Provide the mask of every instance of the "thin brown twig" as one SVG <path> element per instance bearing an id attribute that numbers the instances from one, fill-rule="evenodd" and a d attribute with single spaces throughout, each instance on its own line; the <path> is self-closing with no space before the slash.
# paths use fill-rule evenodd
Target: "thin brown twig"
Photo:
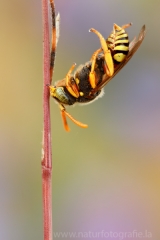
<path id="1" fill-rule="evenodd" d="M 44 122 L 43 127 L 43 152 L 41 166 L 42 164 L 42 183 L 43 205 L 43 212 L 44 234 L 44 240 L 52 240 L 52 186 L 51 182 L 52 178 L 52 162 L 51 139 L 51 131 L 50 108 L 50 101 L 49 103 L 50 96 L 49 92 L 48 85 L 50 85 L 51 74 L 50 73 L 50 50 L 49 17 L 49 1 L 47 0 L 42 0 L 42 4 L 43 26 L 43 80 L 44 78 L 43 85 L 43 118 Z M 55 26 L 55 10 L 56 9 L 52 8 L 52 24 L 54 23 Z M 55 55 L 51 57 L 53 62 L 54 62 Z M 52 5 L 54 6 L 54 1 L 52 1 Z M 55 39 L 56 38 L 56 34 L 54 34 Z M 54 63 L 53 65 L 52 69 L 53 71 Z"/>

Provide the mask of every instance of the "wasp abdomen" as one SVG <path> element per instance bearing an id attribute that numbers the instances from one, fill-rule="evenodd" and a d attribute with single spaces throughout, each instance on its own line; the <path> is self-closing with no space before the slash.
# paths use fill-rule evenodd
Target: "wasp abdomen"
<path id="1" fill-rule="evenodd" d="M 111 34 L 107 40 L 107 42 L 108 46 L 112 53 L 113 59 L 115 64 L 118 64 L 122 62 L 126 57 L 129 51 L 129 40 L 128 35 L 122 27 L 121 29 L 118 25 L 118 29 L 114 29 L 114 32 L 112 33 Z"/>

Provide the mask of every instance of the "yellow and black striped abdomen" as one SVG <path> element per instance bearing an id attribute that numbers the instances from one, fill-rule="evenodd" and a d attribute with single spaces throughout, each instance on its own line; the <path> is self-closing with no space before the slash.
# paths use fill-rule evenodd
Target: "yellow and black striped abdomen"
<path id="1" fill-rule="evenodd" d="M 126 57 L 129 51 L 129 40 L 128 35 L 125 31 L 125 30 L 121 28 L 121 30 L 115 30 L 115 34 L 114 32 L 112 33 L 111 34 L 107 40 L 108 47 L 111 51 L 113 59 L 115 64 L 118 64 L 122 62 Z"/>

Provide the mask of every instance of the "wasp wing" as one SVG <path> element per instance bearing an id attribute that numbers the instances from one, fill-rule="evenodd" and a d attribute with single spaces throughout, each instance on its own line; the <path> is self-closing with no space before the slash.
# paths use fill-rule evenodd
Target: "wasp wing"
<path id="1" fill-rule="evenodd" d="M 105 75 L 101 83 L 92 91 L 93 93 L 98 91 L 102 89 L 109 81 L 111 81 L 114 76 L 125 66 L 132 57 L 136 51 L 137 51 L 144 39 L 146 31 L 145 30 L 145 25 L 144 25 L 141 30 L 139 34 L 138 38 L 134 38 L 132 41 L 131 43 L 130 41 L 129 48 L 129 52 L 127 56 L 124 61 L 120 64 L 117 65 L 114 70 L 114 74 L 110 77 L 105 74 Z"/>

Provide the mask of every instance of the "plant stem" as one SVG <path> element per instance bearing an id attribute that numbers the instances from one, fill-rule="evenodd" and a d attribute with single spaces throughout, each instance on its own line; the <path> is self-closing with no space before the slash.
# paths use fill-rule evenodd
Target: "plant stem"
<path id="1" fill-rule="evenodd" d="M 43 26 L 43 80 L 44 78 L 43 85 L 43 118 L 44 122 L 43 137 L 43 147 L 42 151 L 43 151 L 41 166 L 42 164 L 42 182 L 43 204 L 43 212 L 44 234 L 44 240 L 52 240 L 52 182 L 51 184 L 52 176 L 52 161 L 51 140 L 51 131 L 50 110 L 50 103 L 49 101 L 50 97 L 48 85 L 50 85 L 50 51 L 49 18 L 49 4 L 48 0 L 42 0 L 42 4 Z"/>

